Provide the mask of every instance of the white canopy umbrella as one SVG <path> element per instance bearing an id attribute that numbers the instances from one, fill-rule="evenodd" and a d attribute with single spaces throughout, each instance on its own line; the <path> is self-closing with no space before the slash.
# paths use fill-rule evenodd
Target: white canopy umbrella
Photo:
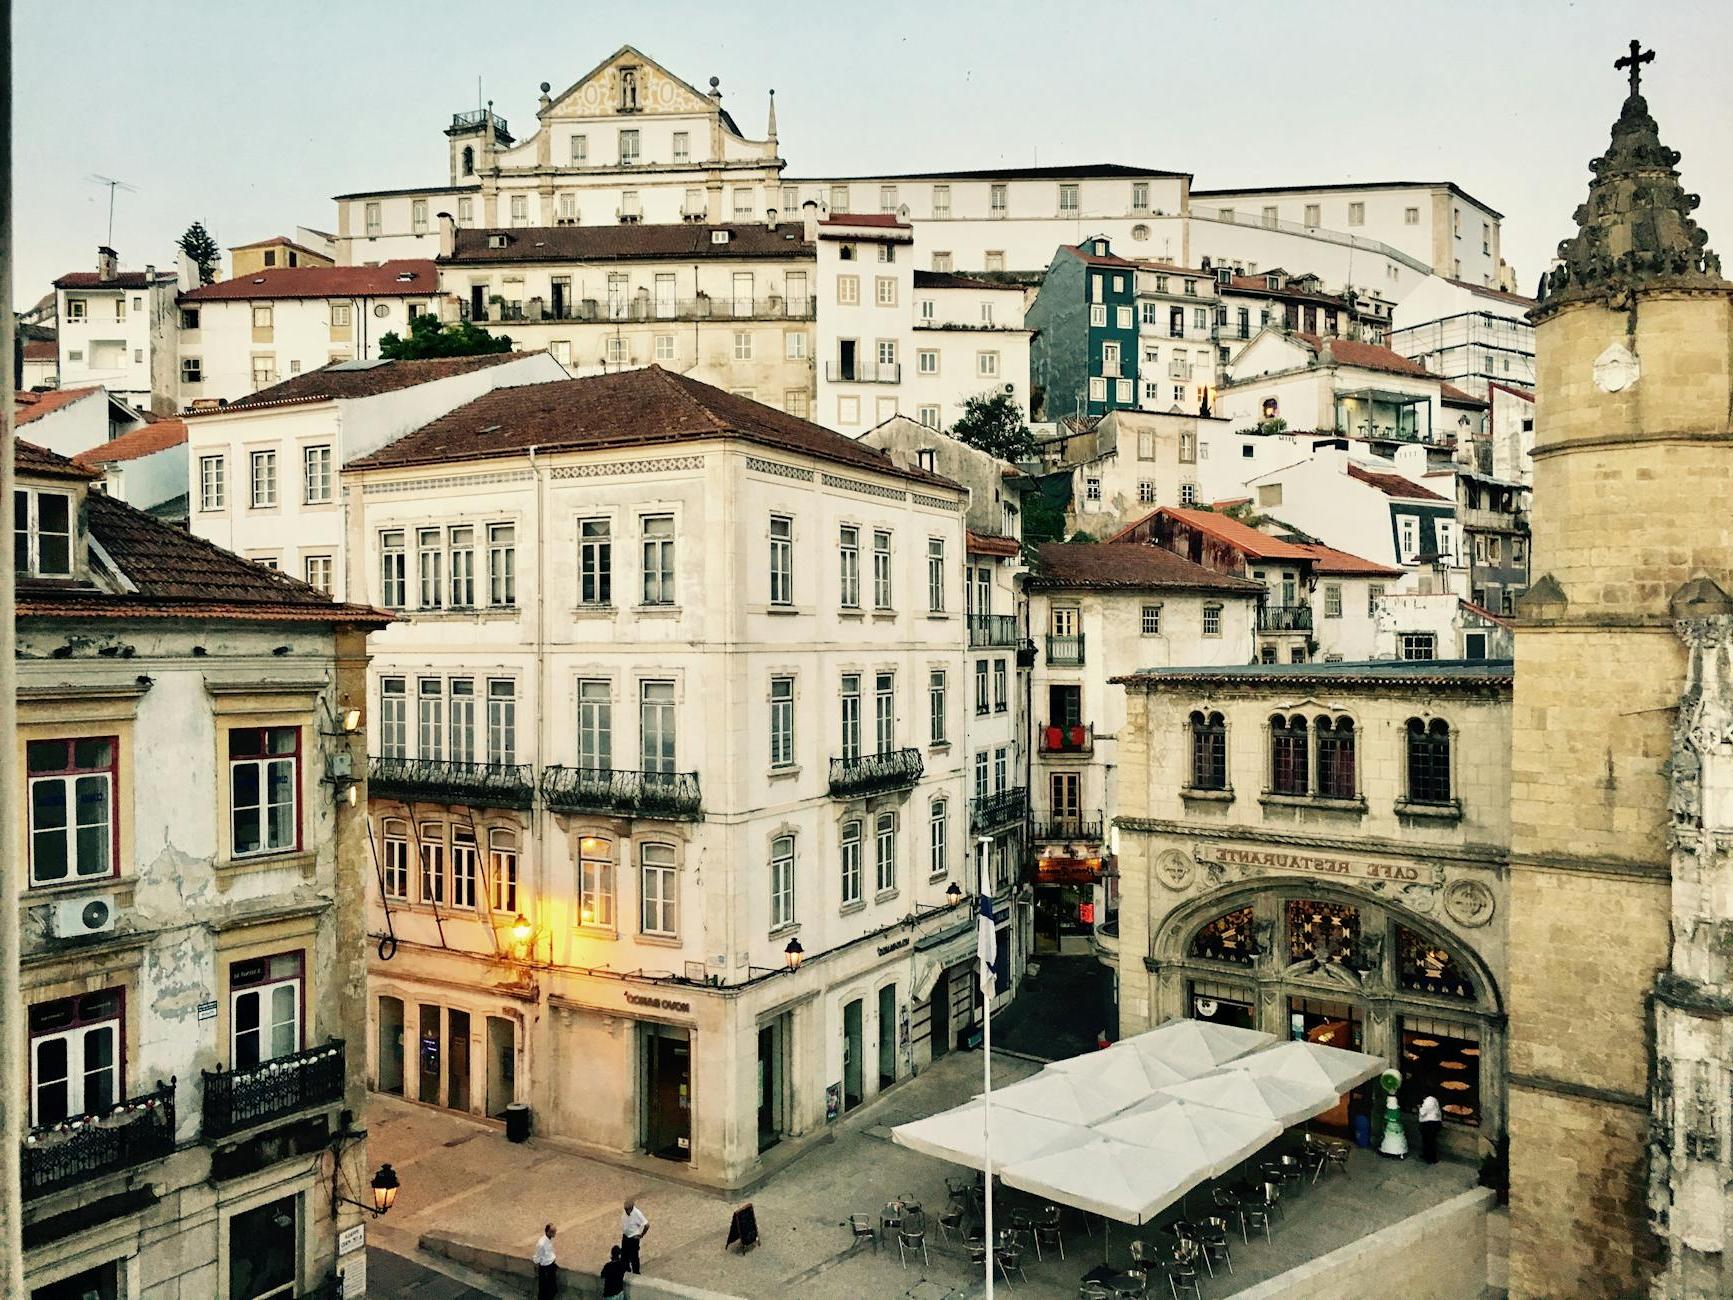
<path id="1" fill-rule="evenodd" d="M 1268 1120 L 1285 1127 L 1321 1113 L 1337 1104 L 1340 1096 L 1330 1085 L 1315 1081 L 1309 1083 L 1229 1067 L 1161 1090 L 1180 1100 Z"/>
<path id="2" fill-rule="evenodd" d="M 1207 1176 L 1216 1176 L 1228 1171 L 1278 1137 L 1283 1127 L 1274 1120 L 1185 1102 L 1170 1095 L 1158 1094 L 1149 1101 L 1100 1124 L 1096 1130 L 1101 1135 L 1150 1149 L 1164 1164 L 1199 1166 Z"/>
<path id="3" fill-rule="evenodd" d="M 1009 1110 L 1083 1126 L 1092 1125 L 1149 1096 L 1153 1089 L 1149 1084 L 1119 1074 L 1114 1087 L 1094 1077 L 1070 1070 L 1044 1070 L 1008 1087 L 993 1091 L 992 1102 L 995 1116 L 1002 1111 Z"/>
<path id="4" fill-rule="evenodd" d="M 1384 1067 L 1383 1059 L 1373 1055 L 1296 1039 L 1233 1061 L 1228 1068 L 1300 1083 L 1322 1083 L 1341 1095 L 1379 1075 Z"/>
<path id="5" fill-rule="evenodd" d="M 1004 1184 L 1132 1225 L 1145 1224 L 1208 1176 L 1205 1170 L 1151 1157 L 1150 1149 L 1103 1136 L 1078 1147 L 1058 1150 L 1043 1156 L 1009 1165 L 1001 1174 Z"/>
<path id="6" fill-rule="evenodd" d="M 1135 1051 L 1186 1077 L 1196 1077 L 1233 1060 L 1276 1043 L 1275 1036 L 1264 1032 L 1191 1019 L 1179 1019 L 1121 1041 L 1119 1047 Z"/>
<path id="7" fill-rule="evenodd" d="M 1053 1062 L 1045 1066 L 1046 1070 L 1086 1078 L 1092 1088 L 1112 1093 L 1116 1097 L 1131 1098 L 1129 1104 L 1146 1099 L 1156 1089 L 1193 1076 L 1149 1055 L 1122 1044 Z"/>
<path id="8" fill-rule="evenodd" d="M 984 1110 L 980 1099 L 891 1129 L 892 1140 L 899 1145 L 949 1162 L 984 1170 L 986 1141 Z M 1010 1163 L 1033 1158 L 1055 1150 L 1080 1147 L 1091 1141 L 1094 1135 L 1088 1129 L 1043 1116 L 1007 1110 L 999 1102 L 1002 1093 L 995 1090 L 991 1118 L 992 1155 L 995 1172 Z"/>

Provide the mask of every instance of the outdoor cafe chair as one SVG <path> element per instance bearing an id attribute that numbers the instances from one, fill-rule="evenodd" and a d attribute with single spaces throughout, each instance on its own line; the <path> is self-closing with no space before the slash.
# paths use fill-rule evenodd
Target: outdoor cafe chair
<path id="1" fill-rule="evenodd" d="M 1263 1199 L 1251 1196 L 1242 1199 L 1239 1209 L 1240 1212 L 1243 1242 L 1249 1241 L 1248 1225 L 1255 1224 L 1261 1226 L 1266 1236 L 1266 1241 L 1270 1240 L 1270 1232 L 1273 1203 L 1268 1197 L 1267 1193 Z"/>
<path id="2" fill-rule="evenodd" d="M 965 1239 L 965 1247 L 972 1268 L 980 1269 L 984 1267 L 987 1256 L 987 1246 L 980 1236 L 970 1236 Z M 995 1261 L 1008 1286 L 1009 1280 L 1005 1256 L 1000 1252 L 995 1252 Z"/>
<path id="3" fill-rule="evenodd" d="M 1160 1266 L 1160 1258 L 1143 1240 L 1133 1240 L 1129 1246 L 1130 1258 L 1135 1269 L 1146 1274 L 1151 1270 Z"/>
<path id="4" fill-rule="evenodd" d="M 1340 1141 L 1331 1141 L 1324 1146 L 1324 1150 L 1327 1167 L 1340 1172 L 1344 1175 L 1348 1173 L 1348 1165 L 1351 1149 L 1348 1143 Z"/>
<path id="5" fill-rule="evenodd" d="M 1141 1300 L 1148 1295 L 1148 1274 L 1140 1271 L 1117 1276 L 1109 1282 L 1110 1294 L 1117 1300 Z"/>
<path id="6" fill-rule="evenodd" d="M 871 1216 L 866 1214 L 850 1214 L 848 1224 L 851 1229 L 853 1241 L 857 1243 L 863 1238 L 871 1240 L 876 1251 L 879 1245 L 879 1236 L 873 1225 Z"/>
<path id="7" fill-rule="evenodd" d="M 995 1252 L 995 1257 L 1008 1285 L 1009 1273 L 1014 1270 L 1021 1280 L 1027 1281 L 1027 1276 L 1022 1262 L 1024 1253 L 1022 1246 L 1013 1241 L 999 1246 Z"/>
<path id="8" fill-rule="evenodd" d="M 1165 1271 L 1173 1300 L 1178 1300 L 1182 1291 L 1189 1291 L 1194 1300 L 1201 1300 L 1201 1285 L 1195 1265 L 1189 1262 L 1173 1259 L 1166 1264 Z"/>
<path id="9" fill-rule="evenodd" d="M 1076 1300 L 1113 1300 L 1112 1293 L 1103 1282 L 1092 1279 L 1086 1279 L 1080 1282 L 1077 1293 Z"/>
<path id="10" fill-rule="evenodd" d="M 1308 1132 L 1303 1138 L 1302 1157 L 1305 1168 L 1310 1169 L 1312 1175 L 1311 1181 L 1314 1185 L 1329 1163 L 1328 1144 Z"/>
<path id="11" fill-rule="evenodd" d="M 1291 1183 L 1297 1186 L 1304 1182 L 1304 1170 L 1301 1160 L 1293 1154 L 1284 1154 L 1280 1159 L 1279 1163 L 1280 1179 L 1284 1187 Z"/>
<path id="12" fill-rule="evenodd" d="M 907 1254 L 918 1251 L 925 1265 L 931 1266 L 926 1245 L 925 1218 L 919 1211 L 906 1215 L 898 1232 L 899 1259 L 906 1269 Z"/>
<path id="13" fill-rule="evenodd" d="M 964 1211 L 954 1203 L 937 1217 L 943 1239 L 948 1243 L 954 1230 L 960 1237 L 963 1230 Z"/>
<path id="14" fill-rule="evenodd" d="M 901 1203 L 895 1201 L 891 1201 L 886 1203 L 880 1214 L 880 1230 L 882 1234 L 888 1236 L 900 1230 L 905 1211 Z"/>
<path id="15" fill-rule="evenodd" d="M 1210 1275 L 1214 1276 L 1213 1262 L 1218 1258 L 1226 1263 L 1230 1276 L 1233 1272 L 1229 1242 L 1229 1222 L 1225 1217 L 1213 1216 L 1204 1220 L 1200 1228 L 1198 1244 Z"/>
<path id="16" fill-rule="evenodd" d="M 1034 1223 L 1033 1236 L 1038 1258 L 1041 1259 L 1041 1247 L 1044 1239 L 1058 1248 L 1062 1261 L 1065 1255 L 1061 1223 L 1061 1211 L 1057 1204 L 1048 1204 Z"/>

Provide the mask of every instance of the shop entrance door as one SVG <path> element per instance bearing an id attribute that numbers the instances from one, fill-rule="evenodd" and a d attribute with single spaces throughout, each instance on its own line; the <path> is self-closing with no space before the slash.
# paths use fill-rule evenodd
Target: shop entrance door
<path id="1" fill-rule="evenodd" d="M 878 1000 L 878 1086 L 881 1091 L 895 1084 L 897 1075 L 896 1057 L 897 1053 L 897 998 L 895 985 L 888 985 L 880 989 Z"/>
<path id="2" fill-rule="evenodd" d="M 404 1005 L 401 999 L 383 995 L 378 1001 L 377 1033 L 378 1037 L 378 1071 L 376 1085 L 379 1091 L 401 1096 L 404 1092 Z"/>
<path id="3" fill-rule="evenodd" d="M 786 1130 L 784 1118 L 785 1072 L 789 1019 L 786 1015 L 759 1027 L 757 1060 L 758 1089 L 758 1146 L 761 1153 L 779 1142 Z"/>
<path id="4" fill-rule="evenodd" d="M 951 999 L 950 983 L 947 971 L 940 971 L 929 1000 L 929 1015 L 931 1055 L 934 1060 L 941 1058 L 951 1049 L 950 1005 Z"/>
<path id="5" fill-rule="evenodd" d="M 843 1007 L 843 1107 L 845 1112 L 857 1107 L 864 1100 L 862 1063 L 863 1049 L 863 1002 L 857 998 Z"/>
<path id="6" fill-rule="evenodd" d="M 512 1020 L 489 1016 L 487 1020 L 487 1083 L 486 1114 L 496 1118 L 503 1116 L 508 1105 L 515 1101 L 515 1028 Z"/>
<path id="7" fill-rule="evenodd" d="M 466 1112 L 471 1110 L 470 1034 L 470 1014 L 464 1011 L 447 1009 L 447 1080 L 446 1105 L 453 1109 Z"/>
<path id="8" fill-rule="evenodd" d="M 419 1004 L 419 1073 L 417 1097 L 421 1102 L 436 1105 L 440 1104 L 441 1079 L 442 1007 L 430 1004 Z"/>
<path id="9" fill-rule="evenodd" d="M 646 1087 L 645 1150 L 662 1158 L 681 1161 L 690 1161 L 690 1099 L 691 1077 L 690 1041 L 687 1031 L 676 1027 L 646 1025 L 644 1046 Z"/>

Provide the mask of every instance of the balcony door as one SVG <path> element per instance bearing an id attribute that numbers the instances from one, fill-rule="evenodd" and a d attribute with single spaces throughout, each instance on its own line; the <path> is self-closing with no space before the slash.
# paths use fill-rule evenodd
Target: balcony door
<path id="1" fill-rule="evenodd" d="M 842 381 L 853 381 L 857 378 L 858 344 L 854 339 L 838 339 L 838 371 L 837 378 Z"/>
<path id="2" fill-rule="evenodd" d="M 672 319 L 676 314 L 676 279 L 673 274 L 659 273 L 654 277 L 655 313 L 657 319 Z"/>
<path id="3" fill-rule="evenodd" d="M 1077 684 L 1049 684 L 1049 702 L 1048 725 L 1069 729 L 1082 724 L 1081 696 L 1081 686 Z"/>
<path id="4" fill-rule="evenodd" d="M 229 1300 L 284 1300 L 297 1294 L 298 1277 L 300 1193 L 234 1215 L 228 1222 Z"/>
<path id="5" fill-rule="evenodd" d="M 37 1127 L 56 1124 L 76 1115 L 106 1112 L 121 1097 L 122 1001 L 120 990 L 106 990 L 76 998 L 68 997 L 34 1005 L 29 1009 L 31 1106 L 30 1124 Z"/>
<path id="6" fill-rule="evenodd" d="M 298 952 L 231 963 L 230 988 L 231 1069 L 241 1070 L 296 1053 L 302 1048 L 303 955 Z"/>

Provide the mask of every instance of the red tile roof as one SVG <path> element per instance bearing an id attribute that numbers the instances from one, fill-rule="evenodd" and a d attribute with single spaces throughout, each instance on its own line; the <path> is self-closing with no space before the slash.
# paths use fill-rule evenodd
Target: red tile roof
<path id="1" fill-rule="evenodd" d="M 1116 266 L 1136 270 L 1138 263 L 1113 254 L 1101 255 L 1089 251 L 1080 245 L 1061 246 L 1061 251 L 1069 252 L 1078 259 L 1089 265 Z"/>
<path id="2" fill-rule="evenodd" d="M 1509 628 L 1515 627 L 1513 621 L 1467 599 L 1459 599 L 1460 606 L 1502 627 Z"/>
<path id="3" fill-rule="evenodd" d="M 24 439 L 14 437 L 14 466 L 18 473 L 34 476 L 81 480 L 87 480 L 99 477 L 95 472 L 75 464 L 70 460 Z"/>
<path id="4" fill-rule="evenodd" d="M 1350 461 L 1346 466 L 1347 475 L 1369 485 L 1388 496 L 1401 499 L 1447 501 L 1448 499 L 1395 473 L 1369 470 Z"/>
<path id="5" fill-rule="evenodd" d="M 827 226 L 851 226 L 884 227 L 903 229 L 912 229 L 909 223 L 892 213 L 834 213 L 821 220 L 819 224 Z"/>
<path id="6" fill-rule="evenodd" d="M 592 261 L 754 259 L 813 259 L 814 245 L 805 241 L 802 223 L 784 223 L 772 228 L 760 223 L 717 224 L 689 223 L 635 224 L 515 228 L 468 228 L 456 230 L 452 254 L 439 260 L 444 265 Z M 713 232 L 727 232 L 727 240 L 719 244 L 712 239 Z M 490 247 L 493 238 L 504 236 L 504 247 Z"/>
<path id="7" fill-rule="evenodd" d="M 521 359 L 530 353 L 512 352 L 461 357 L 387 361 L 361 368 L 341 368 L 355 363 L 336 363 L 292 377 L 280 383 L 233 400 L 225 405 L 187 412 L 191 417 L 258 408 L 375 396 Z"/>
<path id="8" fill-rule="evenodd" d="M 1021 546 L 1015 538 L 985 535 L 969 531 L 966 538 L 966 549 L 969 554 L 978 554 L 993 555 L 1010 558 L 1020 554 Z"/>
<path id="9" fill-rule="evenodd" d="M 913 273 L 913 284 L 915 288 L 989 290 L 1022 293 L 1019 285 L 987 280 L 960 274 L 916 269 Z"/>
<path id="10" fill-rule="evenodd" d="M 53 339 L 27 339 L 23 345 L 23 357 L 25 361 L 53 361 L 57 359 L 57 341 Z"/>
<path id="11" fill-rule="evenodd" d="M 1309 301 L 1351 312 L 1351 304 L 1346 297 L 1302 288 L 1288 284 L 1286 275 L 1282 277 L 1283 283 L 1277 288 L 1270 288 L 1265 274 L 1252 275 L 1234 275 L 1227 286 L 1218 286 L 1218 291 L 1251 293 L 1263 296 L 1274 296 L 1302 301 Z"/>
<path id="12" fill-rule="evenodd" d="M 1321 576 L 1360 576 L 1401 578 L 1404 571 L 1316 543 L 1294 543 L 1312 557 L 1314 572 Z"/>
<path id="13" fill-rule="evenodd" d="M 952 490 L 959 486 L 948 479 L 922 470 L 899 466 L 884 452 L 802 419 L 654 365 L 610 374 L 496 389 L 348 465 L 349 470 L 407 466 L 520 455 L 533 446 L 544 452 L 662 445 L 713 438 L 737 439 L 760 446 L 818 457 L 846 465 Z"/>
<path id="14" fill-rule="evenodd" d="M 316 266 L 273 268 L 181 293 L 179 302 L 196 304 L 213 301 L 347 297 L 428 297 L 439 293 L 436 263 L 426 259 L 403 259 L 384 262 L 376 266 Z"/>
<path id="15" fill-rule="evenodd" d="M 1441 394 L 1443 401 L 1455 405 L 1471 405 L 1485 407 L 1489 405 L 1486 401 L 1475 396 L 1447 382 L 1441 382 Z"/>
<path id="16" fill-rule="evenodd" d="M 1298 547 L 1274 537 L 1229 516 L 1209 510 L 1190 508 L 1161 507 L 1144 519 L 1132 524 L 1108 540 L 1116 541 L 1158 517 L 1170 518 L 1213 537 L 1254 559 L 1304 561 L 1310 557 Z"/>
<path id="17" fill-rule="evenodd" d="M 1079 543 L 1051 542 L 1037 547 L 1037 566 L 1027 582 L 1031 590 L 1099 589 L 1144 590 L 1176 589 L 1254 595 L 1264 590 L 1264 584 L 1216 573 L 1159 547 L 1138 543 Z"/>
<path id="18" fill-rule="evenodd" d="M 100 386 L 84 386 L 38 392 L 19 392 L 15 394 L 14 427 L 25 425 L 92 395 L 103 391 Z"/>
<path id="19" fill-rule="evenodd" d="M 76 464 L 92 466 L 117 463 L 138 459 L 186 442 L 188 437 L 185 421 L 178 418 L 167 418 L 139 426 L 102 445 L 80 453 L 73 457 Z"/>
<path id="20" fill-rule="evenodd" d="M 108 279 L 103 279 L 96 271 L 68 273 L 57 278 L 53 283 L 56 289 L 111 290 L 147 289 L 151 284 L 144 271 L 123 271 Z M 173 283 L 178 278 L 174 272 L 157 271 L 155 275 L 155 284 Z"/>
<path id="21" fill-rule="evenodd" d="M 1337 364 L 1381 372 L 1417 376 L 1437 380 L 1423 365 L 1380 345 L 1336 337 L 1329 339 L 1332 354 Z M 1297 331 L 1292 335 L 1315 353 L 1321 353 L 1324 340 L 1317 334 Z"/>
<path id="22" fill-rule="evenodd" d="M 1521 399 L 1532 403 L 1535 399 L 1535 394 L 1530 390 L 1500 382 L 1496 381 L 1489 383 L 1489 389 L 1497 389 L 1511 394 Z"/>
<path id="23" fill-rule="evenodd" d="M 1451 284 L 1477 295 L 1529 308 L 1536 306 L 1536 300 L 1522 295 L 1443 276 Z"/>

